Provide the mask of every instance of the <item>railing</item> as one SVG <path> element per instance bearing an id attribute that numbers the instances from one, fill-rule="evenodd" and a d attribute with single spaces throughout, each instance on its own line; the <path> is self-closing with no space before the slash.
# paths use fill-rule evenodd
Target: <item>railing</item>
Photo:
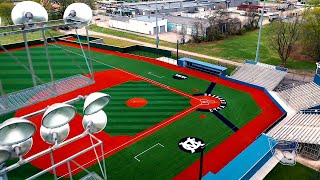
<path id="1" fill-rule="evenodd" d="M 95 83 L 92 80 L 82 75 L 76 75 L 56 81 L 47 83 L 15 92 L 1 96 L 0 97 L 0 115 L 6 114 L 14 111 L 21 108 L 35 104 L 59 95 L 67 93 L 72 91 L 89 85 Z"/>

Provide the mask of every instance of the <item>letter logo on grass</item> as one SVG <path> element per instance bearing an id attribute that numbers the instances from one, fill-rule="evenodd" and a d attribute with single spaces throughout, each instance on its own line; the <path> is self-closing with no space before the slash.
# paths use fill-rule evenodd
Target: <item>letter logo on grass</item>
<path id="1" fill-rule="evenodd" d="M 189 137 L 181 139 L 178 145 L 179 145 L 180 149 L 186 152 L 193 153 L 197 153 L 201 151 L 205 145 L 204 141 L 198 138 L 192 137 Z"/>
<path id="2" fill-rule="evenodd" d="M 173 78 L 179 80 L 184 80 L 188 78 L 188 76 L 183 74 L 178 74 L 178 73 L 174 75 Z"/>

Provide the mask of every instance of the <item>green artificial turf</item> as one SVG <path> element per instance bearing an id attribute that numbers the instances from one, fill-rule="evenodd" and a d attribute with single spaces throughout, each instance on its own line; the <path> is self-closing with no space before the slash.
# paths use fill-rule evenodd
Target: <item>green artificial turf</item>
<path id="1" fill-rule="evenodd" d="M 186 109 L 191 106 L 189 102 L 189 98 L 179 95 L 162 88 L 158 87 L 147 82 L 129 82 L 110 88 L 100 91 L 112 95 L 112 100 L 104 110 L 107 112 L 108 118 L 108 124 L 104 131 L 113 136 L 120 135 L 135 135 L 174 115 Z M 132 108 L 127 106 L 126 101 L 132 98 L 138 98 L 145 98 L 148 102 L 144 107 L 138 108 Z M 82 112 L 83 103 L 78 103 L 73 105 L 78 108 L 78 112 Z"/>
<path id="2" fill-rule="evenodd" d="M 108 179 L 113 180 L 123 179 L 156 180 L 161 180 L 170 179 L 186 168 L 198 159 L 199 159 L 199 154 L 189 154 L 182 151 L 178 148 L 178 143 L 180 139 L 190 136 L 195 136 L 202 139 L 209 144 L 206 148 L 205 153 L 206 153 L 225 139 L 234 133 L 214 116 L 207 117 L 206 119 L 201 119 L 198 117 L 204 113 L 200 112 L 194 112 L 177 121 L 153 134 L 148 136 L 134 144 L 126 148 L 106 159 Z M 99 169 L 98 165 L 95 165 L 88 169 L 99 173 Z M 140 161 L 140 162 L 134 158 L 136 156 L 154 145 L 156 146 L 137 157 Z M 76 178 L 79 178 L 85 174 L 84 172 L 77 174 Z M 161 145 L 156 145 L 159 142 Z"/>
<path id="3" fill-rule="evenodd" d="M 310 168 L 299 163 L 298 163 L 294 166 L 286 166 L 279 163 L 278 163 L 274 169 L 263 179 L 268 180 L 275 180 L 279 179 L 284 180 L 315 180 L 320 179 L 320 174 L 314 170 Z"/>
<path id="4" fill-rule="evenodd" d="M 170 179 L 197 160 L 200 156 L 186 154 L 180 150 L 177 146 L 178 141 L 182 138 L 188 136 L 196 136 L 201 138 L 209 144 L 206 149 L 206 153 L 234 133 L 230 129 L 211 113 L 207 112 L 193 112 L 151 135 L 144 138 L 130 146 L 107 158 L 107 163 L 108 179 Z M 113 98 L 110 104 L 105 109 L 108 115 L 108 124 L 105 131 L 114 135 L 134 135 L 159 122 L 185 109 L 190 106 L 189 99 L 170 91 L 153 85 L 146 82 L 128 82 L 102 91 L 110 94 Z M 95 71 L 116 67 L 166 85 L 189 94 L 193 94 L 195 87 L 199 92 L 197 93 L 205 92 L 211 82 L 191 76 L 185 80 L 176 80 L 171 77 L 177 73 L 173 70 L 160 67 L 151 63 L 100 53 L 92 52 L 93 59 L 103 63 L 94 63 Z M 242 127 L 251 120 L 258 115 L 261 111 L 249 94 L 227 87 L 217 84 L 212 93 L 220 96 L 227 100 L 228 104 L 226 108 L 219 112 L 226 117 L 238 127 Z M 12 60 L 8 60 L 5 64 L 8 68 L 0 72 L 0 79 L 4 79 L 6 91 L 11 92 L 19 88 L 23 89 L 24 87 L 31 86 L 31 80 L 27 73 L 20 69 Z M 55 73 L 62 77 L 66 77 L 72 74 L 81 72 L 63 53 L 60 49 L 54 46 L 50 46 L 50 52 Z M 43 78 L 49 80 L 48 73 L 43 54 L 43 47 L 36 47 L 30 49 L 35 58 L 34 63 L 37 74 Z M 149 102 L 144 108 L 138 109 L 126 108 L 125 101 L 134 96 L 146 98 Z M 165 147 L 158 145 L 140 156 L 139 155 L 140 163 L 133 157 L 158 143 Z M 86 66 L 82 58 L 78 55 L 71 56 L 75 61 L 79 61 L 79 65 L 84 68 Z M 18 54 L 25 64 L 27 63 L 23 49 L 12 53 Z M 76 48 L 66 47 L 62 48 L 81 54 L 81 50 Z M 94 165 L 89 169 L 99 173 L 98 165 Z M 77 179 L 84 175 L 84 171 L 75 177 Z M 202 115 L 206 115 L 206 119 L 198 118 Z M 81 108 L 82 104 L 76 104 L 77 108 Z M 29 174 L 31 171 L 20 169 Z M 1 60 L 0 67 L 4 64 Z"/>

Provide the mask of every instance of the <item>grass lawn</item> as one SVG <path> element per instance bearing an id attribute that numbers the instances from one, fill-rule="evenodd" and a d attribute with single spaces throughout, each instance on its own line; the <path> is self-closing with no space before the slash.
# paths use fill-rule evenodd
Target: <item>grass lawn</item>
<path id="1" fill-rule="evenodd" d="M 130 42 L 117 39 L 111 38 L 103 38 L 104 43 L 108 45 L 122 47 L 126 47 L 136 45 L 136 44 Z"/>
<path id="2" fill-rule="evenodd" d="M 232 37 L 226 39 L 221 41 L 215 42 L 195 43 L 180 45 L 180 49 L 188 51 L 211 56 L 224 58 L 238 62 L 241 62 L 247 59 L 255 60 L 255 56 L 258 36 L 258 30 L 254 31 L 245 33 L 244 35 Z M 269 31 L 269 27 L 267 24 L 263 29 L 260 48 L 260 61 L 264 63 L 275 65 L 280 65 L 281 61 L 275 51 L 268 48 L 268 41 L 267 36 Z M 94 31 L 117 36 L 131 39 L 149 43 L 154 43 L 154 39 L 136 35 L 136 34 L 125 33 L 113 29 L 109 29 L 96 26 L 93 25 L 89 28 Z M 315 70 L 314 62 L 304 61 L 297 59 L 289 59 L 287 67 L 291 69 L 304 70 Z M 160 45 L 175 48 L 176 44 L 163 41 L 160 41 Z"/>
<path id="3" fill-rule="evenodd" d="M 23 38 L 22 34 L 13 34 L 15 35 L 11 35 L 5 36 L 0 38 L 0 45 L 11 44 L 16 43 L 23 42 Z M 33 32 L 27 33 L 27 40 L 30 41 L 35 40 L 42 39 L 42 35 L 41 31 L 35 31 L 37 32 Z M 52 36 L 58 36 L 63 35 L 63 34 L 57 31 L 51 30 L 49 30 Z M 46 35 L 47 38 L 51 36 L 48 33 L 47 32 Z"/>
<path id="4" fill-rule="evenodd" d="M 279 163 L 278 163 L 276 167 L 265 177 L 265 180 L 274 180 L 278 179 L 285 180 L 295 180 L 293 179 L 302 180 L 316 180 L 317 174 L 318 173 L 314 170 L 310 168 L 299 163 L 298 163 L 294 166 L 286 166 Z M 317 177 L 320 178 L 320 176 Z"/>

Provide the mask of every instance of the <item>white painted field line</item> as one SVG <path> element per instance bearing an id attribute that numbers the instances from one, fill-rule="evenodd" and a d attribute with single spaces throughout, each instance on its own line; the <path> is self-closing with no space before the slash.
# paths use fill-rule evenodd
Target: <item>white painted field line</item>
<path id="1" fill-rule="evenodd" d="M 165 77 L 164 76 L 160 76 L 156 75 L 151 72 L 148 72 L 148 74 L 149 74 L 156 77 L 161 78 Z"/>
<path id="2" fill-rule="evenodd" d="M 142 136 L 143 136 L 148 133 L 152 131 L 160 126 L 167 124 L 179 117 L 191 111 L 193 111 L 197 109 L 200 105 L 196 105 L 198 106 L 195 106 L 182 113 L 177 115 L 178 116 L 174 116 L 174 118 L 172 118 L 167 121 L 161 123 L 151 129 L 149 129 L 149 130 L 130 140 L 115 148 L 109 151 L 104 153 L 104 157 L 108 154 L 134 141 Z M 94 161 L 96 161 L 96 158 L 93 159 L 82 165 L 84 166 Z M 72 170 L 72 172 L 77 170 L 78 169 L 80 168 L 75 168 L 77 169 Z M 62 176 L 63 177 L 69 174 L 69 173 L 66 174 Z M 101 156 L 103 155 L 99 156 L 99 158 L 103 157 Z"/>
<path id="3" fill-rule="evenodd" d="M 131 75 L 142 79 L 148 82 L 150 82 L 159 86 L 165 88 L 178 94 L 180 94 L 189 98 L 195 99 L 200 100 L 194 96 L 188 94 L 181 91 L 179 91 L 175 89 L 171 88 L 171 87 L 158 82 L 147 78 L 140 75 L 137 75 L 121 69 L 105 63 L 99 61 L 92 58 L 92 61 L 94 61 L 101 64 L 105 65 L 120 71 Z M 71 53 L 75 54 L 79 56 L 84 57 L 84 56 L 78 53 L 65 49 L 65 51 L 67 51 Z M 53 44 L 51 44 L 49 45 L 55 46 L 59 48 L 62 48 L 58 46 Z"/>
<path id="4" fill-rule="evenodd" d="M 159 145 L 159 146 L 164 147 L 162 144 L 158 143 L 156 144 L 151 147 L 140 153 L 134 157 L 136 160 L 140 162 L 140 161 L 137 157 L 148 151 L 153 148 Z"/>

